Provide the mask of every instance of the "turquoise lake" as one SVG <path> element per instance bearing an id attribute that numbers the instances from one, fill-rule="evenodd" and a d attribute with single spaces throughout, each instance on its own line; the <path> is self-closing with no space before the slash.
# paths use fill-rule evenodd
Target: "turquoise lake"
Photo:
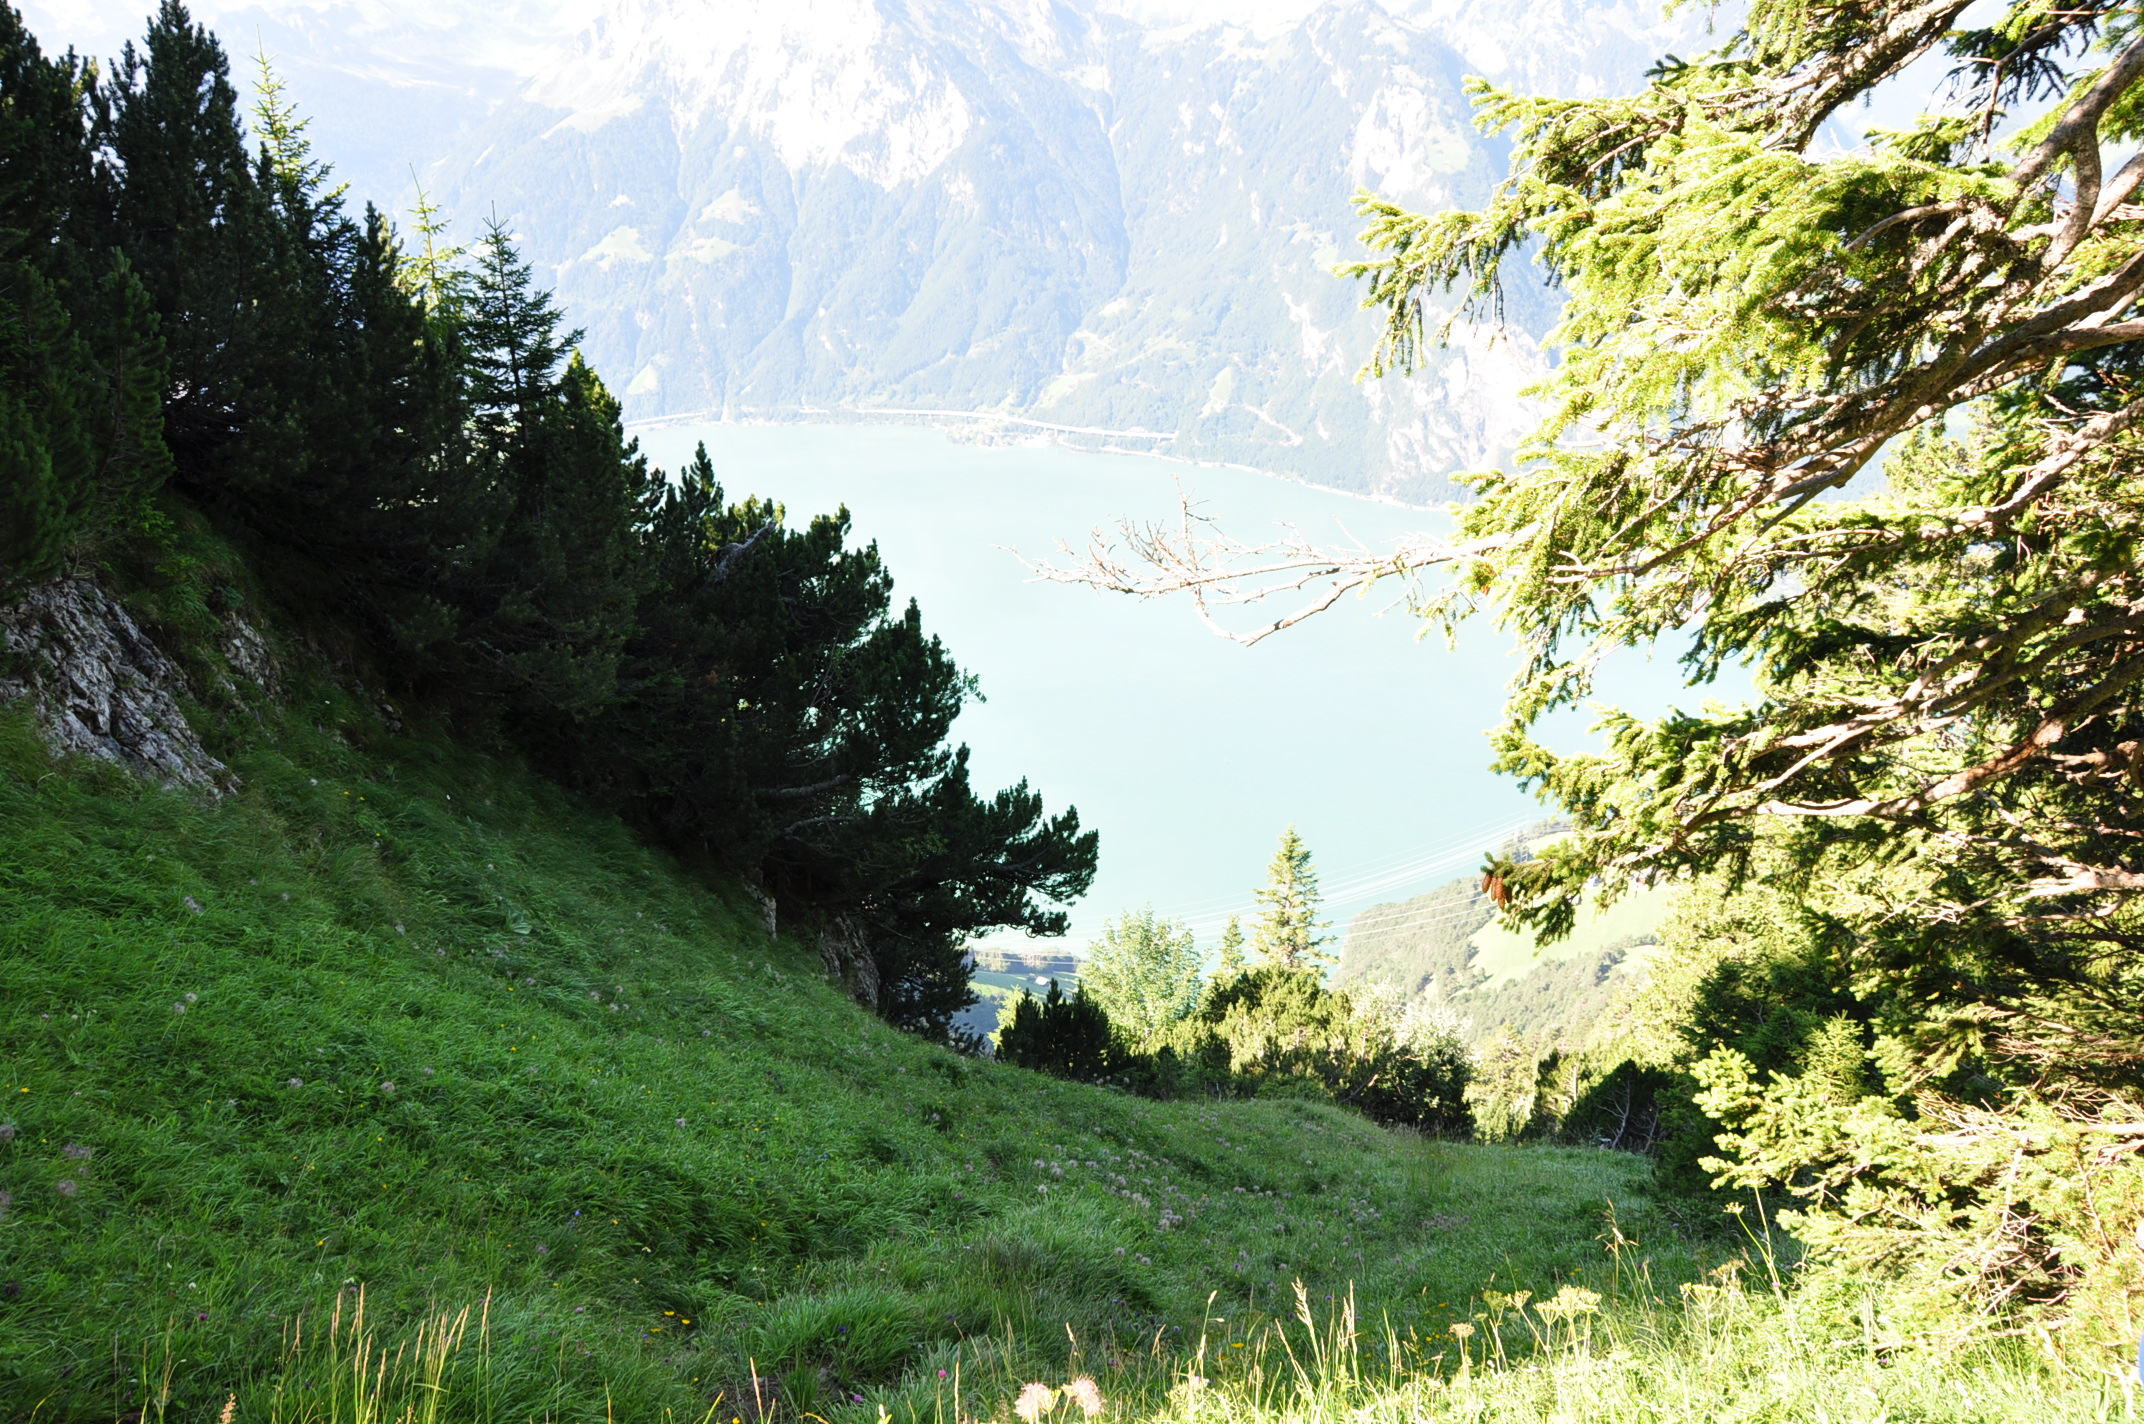
<path id="1" fill-rule="evenodd" d="M 654 462 L 673 471 L 703 439 L 727 492 L 779 499 L 793 524 L 845 503 L 859 539 L 877 540 L 902 599 L 911 596 L 988 698 L 963 712 L 954 734 L 972 747 L 979 791 L 1027 777 L 1055 810 L 1071 803 L 1101 836 L 1101 866 L 1092 893 L 1073 909 L 1072 947 L 1082 945 L 1118 910 L 1145 905 L 1190 922 L 1210 949 L 1228 912 L 1248 912 L 1279 834 L 1293 822 L 1313 849 L 1336 934 L 1353 911 L 1430 888 L 1479 865 L 1482 850 L 1544 813 L 1528 793 L 1487 769 L 1487 738 L 1513 665 L 1500 634 L 1482 622 L 1452 651 L 1401 610 L 1354 600 L 1248 649 L 1212 634 L 1185 601 L 1147 602 L 1033 580 L 1015 553 L 1041 559 L 1118 517 L 1173 518 L 1178 480 L 1237 538 L 1256 539 L 1287 523 L 1318 542 L 1384 545 L 1439 518 L 1431 512 L 1384 505 L 1251 473 L 1045 446 L 968 444 L 922 427 L 708 424 L 636 431 Z M 1609 689 L 1630 705 L 1659 706 L 1679 685 L 1672 662 L 1634 660 Z M 1583 737 L 1584 719 L 1557 727 L 1558 744 Z"/>

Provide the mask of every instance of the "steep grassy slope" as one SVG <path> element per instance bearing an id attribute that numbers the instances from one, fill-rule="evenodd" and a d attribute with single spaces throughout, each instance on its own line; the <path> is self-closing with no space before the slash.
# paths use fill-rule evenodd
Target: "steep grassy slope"
<path id="1" fill-rule="evenodd" d="M 287 710 L 223 747 L 245 790 L 219 803 L 143 787 L 105 769 L 53 766 L 18 715 L 0 740 L 0 1124 L 0 1419 L 214 1418 L 234 1392 L 241 1421 L 325 1387 L 324 1321 L 363 1292 L 369 1321 L 390 1341 L 431 1307 L 482 1311 L 462 1394 L 483 1418 L 699 1418 L 708 1408 L 872 1419 L 879 1404 L 926 1415 L 987 1356 L 1003 1378 L 1077 1348 L 1109 1387 L 1265 1304 L 1287 1307 L 1290 1281 L 1429 1338 L 1489 1283 L 1544 1290 L 1605 1264 L 1599 1241 L 1609 1200 L 1669 1281 L 1706 1265 L 1646 1213 L 1644 1162 L 1590 1153 L 1497 1153 L 1394 1136 L 1311 1102 L 1153 1104 L 956 1056 L 885 1030 L 825 981 L 813 955 L 767 937 L 755 911 L 534 778 L 423 731 L 391 737 L 367 705 L 322 683 L 290 690 Z"/>
<path id="2" fill-rule="evenodd" d="M 1538 946 L 1530 933 L 1515 932 L 1491 920 L 1473 931 L 1467 942 L 1473 952 L 1468 967 L 1488 976 L 1479 988 L 1492 989 L 1519 981 L 1545 964 L 1597 955 L 1608 947 L 1629 947 L 1630 954 L 1621 967 L 1624 973 L 1642 968 L 1652 939 L 1680 891 L 1680 887 L 1652 887 L 1634 890 L 1604 910 L 1584 909 L 1571 935 L 1548 946 Z"/>

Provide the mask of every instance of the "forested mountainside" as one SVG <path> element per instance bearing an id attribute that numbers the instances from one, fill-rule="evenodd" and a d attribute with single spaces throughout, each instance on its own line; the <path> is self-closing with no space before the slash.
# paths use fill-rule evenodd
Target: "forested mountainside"
<path id="1" fill-rule="evenodd" d="M 173 0 L 110 67 L 45 52 L 11 9 L 0 9 L 0 355 L 6 483 L 0 485 L 0 595 L 6 615 L 7 701 L 27 695 L 56 743 L 121 760 L 128 719 L 107 694 L 130 678 L 87 677 L 78 665 L 90 647 L 117 640 L 131 604 L 195 678 L 173 701 L 221 701 L 249 647 L 223 620 L 272 614 L 358 682 L 452 719 L 470 741 L 512 748 L 673 848 L 751 885 L 771 920 L 813 923 L 853 993 L 896 1023 L 942 1038 L 968 1001 L 965 937 L 995 924 L 1061 934 L 1066 903 L 1091 882 L 1097 845 L 1070 810 L 1050 817 L 1026 783 L 979 796 L 948 728 L 975 685 L 894 589 L 874 545 L 853 546 L 842 510 L 794 526 L 779 505 L 725 495 L 704 453 L 673 476 L 652 468 L 623 433 L 618 406 L 503 227 L 469 248 L 443 248 L 422 224 L 407 242 L 372 205 L 353 212 L 288 93 L 270 78 L 248 121 L 220 42 Z"/>
<path id="2" fill-rule="evenodd" d="M 1506 1032 L 1516 1036 L 1536 1059 L 1556 1050 L 1573 1051 L 1590 1045 L 1620 1000 L 1642 977 L 1674 899 L 1673 892 L 1641 891 L 1603 912 L 1585 916 L 1571 936 L 1545 945 L 1496 925 L 1496 908 L 1477 875 L 1458 878 L 1420 896 L 1371 906 L 1348 921 L 1334 978 L 1338 985 L 1366 988 L 1379 986 L 1436 1003 L 1448 1013 L 1458 1034 L 1477 1050 Z"/>

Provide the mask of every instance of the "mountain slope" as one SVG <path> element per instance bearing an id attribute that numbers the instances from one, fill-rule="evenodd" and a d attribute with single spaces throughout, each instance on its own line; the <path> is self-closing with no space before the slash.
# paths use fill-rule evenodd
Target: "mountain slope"
<path id="1" fill-rule="evenodd" d="M 892 1032 L 849 1001 L 809 950 L 768 934 L 741 888 L 697 879 L 611 821 L 509 764 L 459 746 L 419 712 L 384 709 L 310 651 L 333 635 L 283 636 L 265 625 L 285 699 L 235 702 L 200 655 L 197 719 L 240 787 L 226 796 L 151 788 L 106 765 L 53 762 L 19 704 L 0 714 L 0 1266 L 0 1419 L 215 1418 L 231 1395 L 241 1424 L 324 1399 L 359 1296 L 390 1356 L 428 1308 L 472 1309 L 450 1417 L 681 1419 L 759 1399 L 764 1417 L 927 1418 L 959 1375 L 964 1417 L 1000 1416 L 1018 1383 L 1061 1368 L 1068 1327 L 1108 1392 L 1162 1401 L 1208 1318 L 1286 1303 L 1290 1281 L 1438 1330 L 1492 1277 L 1553 1283 L 1592 1268 L 1594 1221 L 1610 1196 L 1629 1223 L 1649 1179 L 1643 1159 L 1580 1153 L 1519 1156 L 1422 1142 L 1305 1101 L 1151 1103 L 958 1056 Z M 1663 1225 L 1654 1271 L 1677 1280 L 1706 1263 Z M 187 560 L 243 587 L 255 618 L 265 601 L 225 554 L 190 546 Z M 1524 1224 L 1498 1219 L 1516 1171 L 1544 1203 Z"/>
<path id="2" fill-rule="evenodd" d="M 522 0 L 503 6 L 387 0 L 221 6 L 196 7 L 228 34 L 254 36 L 281 69 L 359 199 L 408 214 L 418 177 L 470 238 L 493 216 L 514 230 L 588 330 L 588 356 L 616 379 L 634 418 L 916 419 L 1265 469 L 1349 490 L 1418 500 L 1451 496 L 1450 474 L 1500 460 L 1529 420 L 1517 393 L 1545 368 L 1536 343 L 1553 321 L 1554 295 L 1521 282 L 1502 331 L 1463 326 L 1418 379 L 1356 383 L 1379 329 L 1331 267 L 1358 254 L 1350 196 L 1362 185 L 1427 208 L 1479 202 L 1505 159 L 1501 142 L 1476 133 L 1461 80 L 1473 72 L 1545 92 L 1592 93 L 1634 87 L 1657 54 L 1704 44 L 1708 15 L 1654 18 L 1644 1 L 1347 0 L 1261 23 L 1175 25 L 1124 0 L 815 0 L 780 6 L 685 0 Z M 101 11 L 33 4 L 54 36 L 112 48 L 123 33 Z"/>
<path id="3" fill-rule="evenodd" d="M 1228 26 L 1158 32 L 1062 5 L 820 0 L 799 7 L 711 9 L 692 0 L 617 0 L 562 58 L 495 113 L 441 186 L 465 213 L 494 203 L 586 321 L 598 363 L 634 374 L 624 389 L 637 414 L 786 417 L 828 409 L 989 411 L 1087 431 L 1099 443 L 1266 468 L 1360 490 L 1416 496 L 1448 493 L 1443 475 L 1506 450 L 1523 416 L 1514 393 L 1540 366 L 1526 331 L 1543 328 L 1547 307 L 1521 298 L 1506 341 L 1470 332 L 1417 383 L 1355 384 L 1377 326 L 1330 268 L 1353 252 L 1350 195 L 1364 184 L 1429 207 L 1482 200 L 1502 152 L 1471 129 L 1455 51 L 1368 3 L 1330 6 L 1268 38 Z"/>

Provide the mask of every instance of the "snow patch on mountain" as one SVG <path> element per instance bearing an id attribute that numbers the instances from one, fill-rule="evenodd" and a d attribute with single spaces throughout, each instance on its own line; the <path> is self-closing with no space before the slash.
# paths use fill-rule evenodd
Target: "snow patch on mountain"
<path id="1" fill-rule="evenodd" d="M 962 143 L 973 120 L 967 101 L 932 52 L 900 34 L 873 0 L 787 0 L 780 5 L 710 4 L 703 0 L 617 0 L 527 86 L 523 96 L 535 104 L 566 112 L 557 127 L 593 134 L 655 102 L 682 129 L 710 123 L 759 136 L 790 169 L 838 164 L 885 189 L 932 173 Z"/>

